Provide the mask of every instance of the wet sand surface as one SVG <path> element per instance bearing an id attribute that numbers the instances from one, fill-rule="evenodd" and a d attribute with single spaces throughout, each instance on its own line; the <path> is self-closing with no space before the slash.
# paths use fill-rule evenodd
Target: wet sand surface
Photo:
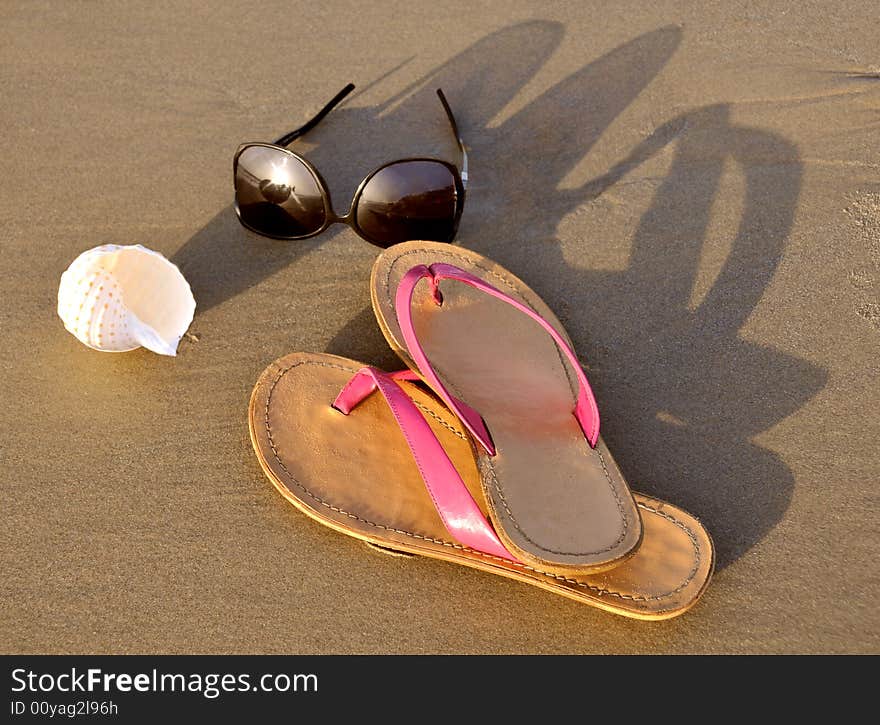
<path id="1" fill-rule="evenodd" d="M 880 47 L 874 2 L 793 4 L 787 13 L 771 2 L 614 4 L 382 4 L 365 14 L 361 4 L 287 5 L 160 3 L 146 7 L 6 2 L 0 10 L 0 218 L 0 462 L 5 503 L 0 536 L 0 649 L 5 652 L 879 652 L 877 511 L 880 306 Z M 264 476 L 250 447 L 246 417 L 250 390 L 266 364 L 292 350 L 327 351 L 390 368 L 397 365 L 369 311 L 368 273 L 377 251 L 343 226 L 304 242 L 275 242 L 244 231 L 232 210 L 231 159 L 240 141 L 272 139 L 307 119 L 349 80 L 360 90 L 299 145 L 327 178 L 340 214 L 364 175 L 386 160 L 415 155 L 457 156 L 434 87 L 445 89 L 470 150 L 471 183 L 458 243 L 495 259 L 531 284 L 563 319 L 588 370 L 602 412 L 604 437 L 633 488 L 672 501 L 702 518 L 715 539 L 719 563 L 713 584 L 697 608 L 673 622 L 627 621 L 513 581 L 435 561 L 386 557 L 307 519 L 283 501 Z M 65 331 L 54 310 L 59 275 L 80 251 L 104 243 L 140 243 L 167 254 L 190 279 L 199 307 L 174 359 L 142 351 L 114 355 L 91 352 Z"/>

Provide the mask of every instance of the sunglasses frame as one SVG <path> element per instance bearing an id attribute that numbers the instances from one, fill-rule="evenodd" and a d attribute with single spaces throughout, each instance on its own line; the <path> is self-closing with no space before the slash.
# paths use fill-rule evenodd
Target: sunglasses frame
<path id="1" fill-rule="evenodd" d="M 349 226 L 362 238 L 372 244 L 383 247 L 391 246 L 382 241 L 372 239 L 358 224 L 356 212 L 364 188 L 375 175 L 389 166 L 415 161 L 425 161 L 439 164 L 447 168 L 452 174 L 456 189 L 456 206 L 452 230 L 449 239 L 436 241 L 451 242 L 456 236 L 464 206 L 465 188 L 459 169 L 454 165 L 444 160 L 430 157 L 407 157 L 388 162 L 373 170 L 357 187 L 348 211 L 343 216 L 335 212 L 328 187 L 318 169 L 304 157 L 286 148 L 267 142 L 249 142 L 241 145 L 234 156 L 233 167 L 233 175 L 237 174 L 239 156 L 248 148 L 261 147 L 275 149 L 296 159 L 312 174 L 321 193 L 325 211 L 325 222 L 315 231 L 305 235 L 283 236 L 267 233 L 251 226 L 242 218 L 237 198 L 234 203 L 235 210 L 241 224 L 259 235 L 274 239 L 291 241 L 311 238 L 322 233 L 334 224 L 339 223 Z"/>
<path id="2" fill-rule="evenodd" d="M 340 223 L 348 226 L 364 240 L 374 245 L 385 248 L 394 244 L 373 239 L 357 223 L 357 208 L 364 189 L 373 177 L 388 167 L 404 163 L 418 161 L 437 163 L 447 168 L 452 174 L 456 190 L 456 203 L 452 231 L 448 239 L 435 241 L 452 242 L 456 235 L 463 211 L 468 177 L 467 154 L 450 107 L 441 89 L 437 89 L 437 93 L 445 109 L 462 155 L 461 169 L 446 160 L 430 157 L 406 157 L 387 162 L 370 172 L 357 187 L 348 210 L 344 215 L 337 214 L 333 206 L 328 185 L 317 168 L 303 156 L 286 147 L 312 128 L 356 86 L 349 84 L 306 124 L 282 137 L 273 143 L 259 141 L 242 143 L 238 148 L 233 159 L 233 181 L 235 186 L 240 155 L 251 147 L 261 147 L 273 149 L 293 157 L 305 167 L 313 177 L 321 193 L 325 214 L 324 223 L 316 230 L 305 235 L 283 236 L 267 233 L 250 225 L 242 218 L 236 193 L 234 201 L 234 207 L 240 223 L 252 232 L 268 238 L 287 241 L 304 240 L 321 234 L 334 224 Z"/>

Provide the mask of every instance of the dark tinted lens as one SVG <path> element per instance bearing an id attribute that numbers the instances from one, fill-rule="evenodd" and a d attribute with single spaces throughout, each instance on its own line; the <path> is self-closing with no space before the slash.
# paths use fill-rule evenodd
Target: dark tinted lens
<path id="1" fill-rule="evenodd" d="M 445 165 L 432 161 L 404 161 L 385 167 L 372 176 L 363 189 L 356 210 L 356 222 L 361 231 L 375 243 L 386 246 L 409 240 L 452 241 L 456 224 L 457 193 L 454 174 Z"/>
<path id="2" fill-rule="evenodd" d="M 239 155 L 235 178 L 236 199 L 242 221 L 255 230 L 267 235 L 279 237 L 295 237 L 306 236 L 319 230 L 324 224 L 326 217 L 325 203 L 317 180 L 308 168 L 297 158 L 280 150 L 261 146 L 250 146 Z"/>

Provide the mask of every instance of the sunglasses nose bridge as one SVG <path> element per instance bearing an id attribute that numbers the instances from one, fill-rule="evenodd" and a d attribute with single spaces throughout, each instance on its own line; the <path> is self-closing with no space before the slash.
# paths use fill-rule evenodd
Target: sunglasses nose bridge
<path id="1" fill-rule="evenodd" d="M 354 214 L 353 208 L 350 208 L 344 215 L 340 215 L 331 209 L 328 212 L 328 218 L 327 225 L 339 223 L 344 224 L 349 226 L 353 226 Z"/>
<path id="2" fill-rule="evenodd" d="M 357 188 L 352 198 L 347 211 L 340 219 L 342 221 L 350 226 L 354 227 L 354 221 L 358 204 L 364 187 L 368 180 L 369 179 L 364 179 Z"/>

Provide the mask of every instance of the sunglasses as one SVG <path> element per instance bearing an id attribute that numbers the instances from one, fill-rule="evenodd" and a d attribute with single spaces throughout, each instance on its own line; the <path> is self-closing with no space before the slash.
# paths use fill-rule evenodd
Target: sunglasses
<path id="1" fill-rule="evenodd" d="M 467 155 L 451 109 L 442 91 L 438 89 L 437 94 L 445 110 L 462 156 L 461 170 L 451 163 L 433 158 L 405 158 L 384 164 L 367 176 L 359 185 L 347 214 L 339 216 L 333 209 L 327 184 L 313 165 L 303 157 L 285 147 L 312 129 L 356 87 L 349 83 L 307 123 L 272 143 L 245 143 L 238 148 L 233 161 L 236 212 L 241 223 L 250 230 L 268 237 L 290 240 L 308 238 L 319 234 L 335 223 L 347 224 L 366 241 L 384 248 L 403 241 L 418 240 L 450 242 L 454 239 L 463 209 L 467 179 Z"/>

